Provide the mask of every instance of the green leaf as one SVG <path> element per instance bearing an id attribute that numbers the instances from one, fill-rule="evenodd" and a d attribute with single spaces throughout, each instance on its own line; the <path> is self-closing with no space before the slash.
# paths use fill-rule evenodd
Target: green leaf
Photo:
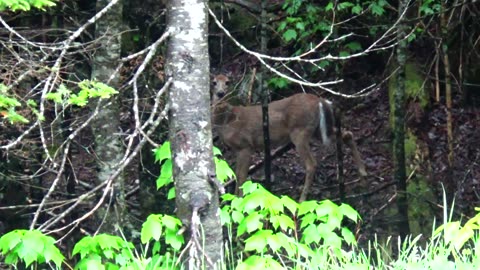
<path id="1" fill-rule="evenodd" d="M 319 243 L 321 239 L 321 236 L 317 229 L 317 228 L 318 227 L 313 224 L 312 224 L 308 226 L 303 230 L 302 240 L 303 238 L 302 242 L 308 245 L 312 243 Z"/>
<path id="2" fill-rule="evenodd" d="M 263 215 L 257 212 L 253 212 L 255 213 L 252 213 L 243 220 L 243 222 L 245 222 L 247 228 L 247 232 L 251 233 L 252 232 L 256 230 L 260 229 L 263 227 L 263 223 L 261 220 L 263 219 Z"/>
<path id="3" fill-rule="evenodd" d="M 347 244 L 352 245 L 356 245 L 356 240 L 354 235 L 348 228 L 342 227 L 341 229 L 341 233 L 343 238 Z"/>
<path id="4" fill-rule="evenodd" d="M 285 231 L 288 229 L 295 229 L 295 223 L 292 218 L 284 214 L 282 214 L 278 216 L 278 218 L 279 224 L 281 229 Z"/>
<path id="5" fill-rule="evenodd" d="M 350 2 L 342 2 L 338 4 L 338 10 L 341 10 L 354 6 L 354 4 Z"/>
<path id="6" fill-rule="evenodd" d="M 235 177 L 235 173 L 234 172 L 225 160 L 220 159 L 215 157 L 214 160 L 215 161 L 216 173 L 217 178 L 221 183 L 225 183 L 227 180 L 236 178 Z"/>
<path id="7" fill-rule="evenodd" d="M 325 11 L 328 11 L 333 10 L 334 5 L 333 2 L 329 2 L 325 8 Z"/>
<path id="8" fill-rule="evenodd" d="M 284 35 L 282 35 L 286 42 L 288 42 L 292 40 L 296 40 L 297 38 L 297 33 L 296 31 L 292 29 L 289 29 L 282 34 Z"/>
<path id="9" fill-rule="evenodd" d="M 351 11 L 353 14 L 357 14 L 357 15 L 361 14 L 362 10 L 362 7 L 361 6 L 357 4 L 358 5 L 353 6 L 351 10 Z"/>
<path id="10" fill-rule="evenodd" d="M 267 238 L 272 235 L 273 232 L 270 230 L 260 230 L 245 240 L 245 251 L 248 251 L 255 250 L 259 253 L 263 252 L 265 249 L 267 245 Z"/>
<path id="11" fill-rule="evenodd" d="M 298 215 L 301 216 L 305 214 L 305 213 L 309 213 L 314 212 L 318 205 L 317 201 L 305 201 L 301 203 L 300 202 L 299 208 L 298 206 L 299 211 Z"/>
<path id="12" fill-rule="evenodd" d="M 300 227 L 301 229 L 311 224 L 313 224 L 317 221 L 317 217 L 316 214 L 312 213 L 308 213 L 301 218 L 301 223 Z"/>
<path id="13" fill-rule="evenodd" d="M 258 184 L 255 183 L 251 181 L 246 181 L 241 187 L 243 191 L 244 194 L 249 194 L 259 189 Z"/>
<path id="14" fill-rule="evenodd" d="M 90 250 L 94 250 L 95 248 L 96 241 L 90 236 L 85 236 L 87 237 L 83 237 L 80 241 L 75 244 L 72 254 L 73 255 L 77 255 L 75 254 L 80 253 L 81 258 L 85 258 L 85 257 L 89 252 Z"/>
<path id="15" fill-rule="evenodd" d="M 221 224 L 224 225 L 225 225 L 229 224 L 233 222 L 230 212 L 230 207 L 229 205 L 225 205 L 221 210 L 220 215 Z"/>
<path id="16" fill-rule="evenodd" d="M 351 220 L 355 222 L 356 223 L 360 217 L 357 211 L 349 205 L 347 204 L 342 203 L 338 209 L 340 213 L 341 213 Z"/>
<path id="17" fill-rule="evenodd" d="M 159 148 L 154 149 L 155 162 L 159 162 L 160 164 L 163 160 L 167 159 L 171 159 L 171 149 L 170 142 L 168 141 L 164 142 Z"/>
<path id="18" fill-rule="evenodd" d="M 10 251 L 14 249 L 20 242 L 21 244 L 23 233 L 24 235 L 24 230 L 15 230 L 1 236 L 0 239 L 0 252 L 4 255 L 5 255 Z"/>
<path id="19" fill-rule="evenodd" d="M 181 225 L 181 221 L 177 218 L 169 215 L 163 215 L 162 220 L 162 222 L 165 227 L 166 228 L 172 230 L 178 230 Z"/>
<path id="20" fill-rule="evenodd" d="M 141 242 L 145 244 L 146 243 L 152 239 L 152 238 L 157 241 L 160 239 L 162 232 L 162 228 L 161 217 L 162 216 L 158 215 L 151 214 L 143 224 L 142 226 L 141 235 Z"/>
<path id="21" fill-rule="evenodd" d="M 350 56 L 350 53 L 346 51 L 340 51 L 339 53 L 339 57 L 346 57 Z"/>
<path id="22" fill-rule="evenodd" d="M 184 242 L 184 239 L 182 235 L 177 235 L 176 231 L 170 231 L 172 232 L 167 232 L 165 236 L 165 242 L 171 246 L 176 250 L 179 251 L 181 248 Z"/>
<path id="23" fill-rule="evenodd" d="M 299 206 L 299 204 L 294 200 L 288 196 L 282 196 L 280 200 L 284 206 L 285 207 L 290 211 L 292 215 L 295 215 Z"/>
<path id="24" fill-rule="evenodd" d="M 124 240 L 119 237 L 106 234 L 99 234 L 94 237 L 98 244 L 102 250 L 111 249 L 119 250 L 121 248 L 123 241 Z"/>
<path id="25" fill-rule="evenodd" d="M 171 187 L 173 188 L 170 188 L 167 195 L 167 199 L 170 200 L 175 198 L 176 196 L 176 194 L 175 187 Z"/>
<path id="26" fill-rule="evenodd" d="M 355 42 L 350 42 L 345 45 L 345 47 L 349 49 L 349 50 L 353 52 L 360 51 L 362 50 L 361 44 L 359 42 L 353 41 Z"/>
<path id="27" fill-rule="evenodd" d="M 157 189 L 159 189 L 168 185 L 173 182 L 173 180 L 172 176 L 173 172 L 172 170 L 173 168 L 172 161 L 173 160 L 169 159 L 165 161 L 161 168 L 160 176 L 157 179 L 156 183 Z"/>
<path id="28" fill-rule="evenodd" d="M 329 216 L 333 214 L 334 213 L 338 213 L 339 211 L 339 206 L 338 206 L 334 203 L 328 200 L 325 200 L 321 202 L 320 203 L 315 209 L 317 216 L 321 217 L 325 216 Z"/>
<path id="29" fill-rule="evenodd" d="M 3 108 L 8 109 L 12 107 L 16 107 L 21 106 L 21 104 L 17 99 L 8 97 L 8 96 L 1 94 L 0 95 L 0 108 Z"/>
<path id="30" fill-rule="evenodd" d="M 383 15 L 383 14 L 385 11 L 383 7 L 385 5 L 385 1 L 383 0 L 381 0 L 377 2 L 372 2 L 372 4 L 370 6 L 371 11 L 373 15 L 379 16 Z"/>
<path id="31" fill-rule="evenodd" d="M 52 244 L 53 245 L 46 245 L 43 254 L 44 257 L 47 262 L 52 261 L 54 262 L 57 268 L 61 268 L 60 267 L 62 263 L 65 258 L 57 247 Z"/>
<path id="32" fill-rule="evenodd" d="M 239 223 L 244 219 L 244 216 L 242 212 L 240 211 L 232 211 L 232 215 L 231 213 L 232 219 L 233 221 L 238 224 Z"/>
<path id="33" fill-rule="evenodd" d="M 304 22 L 300 22 L 302 21 L 298 22 L 295 24 L 295 28 L 301 31 L 304 31 L 305 30 L 305 26 Z"/>
<path id="34" fill-rule="evenodd" d="M 29 123 L 29 120 L 24 117 L 16 112 L 14 108 L 12 107 L 13 108 L 9 108 L 7 113 L 4 112 L 4 117 L 8 119 L 11 124 L 18 123 Z"/>
<path id="35" fill-rule="evenodd" d="M 213 149 L 213 155 L 216 156 L 220 156 L 222 155 L 221 150 L 217 147 L 214 146 Z"/>

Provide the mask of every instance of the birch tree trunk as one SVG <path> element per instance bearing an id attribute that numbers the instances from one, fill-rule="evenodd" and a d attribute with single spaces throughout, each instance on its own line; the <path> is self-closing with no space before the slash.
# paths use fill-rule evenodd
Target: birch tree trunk
<path id="1" fill-rule="evenodd" d="M 173 176 L 175 180 L 177 215 L 189 229 L 190 244 L 188 253 L 190 258 L 184 262 L 187 269 L 218 269 L 221 263 L 222 253 L 222 228 L 220 223 L 218 193 L 216 186 L 210 180 L 214 174 L 214 168 L 212 152 L 212 137 L 210 117 L 210 99 L 209 90 L 210 86 L 208 44 L 208 22 L 206 0 L 172 0 L 168 2 L 167 24 L 171 34 L 168 46 L 166 70 L 167 76 L 173 77 L 173 82 L 169 92 L 169 136 L 171 143 L 173 166 Z"/>
<path id="2" fill-rule="evenodd" d="M 92 79 L 106 83 L 118 90 L 120 84 L 118 75 L 108 81 L 114 72 L 120 58 L 122 13 L 123 8 L 121 0 L 115 5 L 95 24 L 95 36 L 98 40 L 99 46 L 94 56 L 92 68 Z M 119 130 L 120 123 L 119 116 L 119 103 L 114 97 L 103 106 L 92 126 L 92 130 L 95 138 L 95 153 L 97 157 L 97 170 L 98 168 L 97 181 L 100 183 L 108 180 L 114 169 L 122 159 L 124 152 Z M 112 192 L 111 190 L 110 202 L 107 202 L 108 207 L 102 208 L 97 211 L 97 218 L 103 222 L 101 226 L 101 231 L 111 233 L 115 232 L 115 224 L 125 225 L 125 221 L 124 216 L 125 212 L 124 193 L 124 179 L 123 175 L 119 175 L 114 181 Z M 107 0 L 97 0 L 96 7 L 97 13 L 111 1 Z"/>

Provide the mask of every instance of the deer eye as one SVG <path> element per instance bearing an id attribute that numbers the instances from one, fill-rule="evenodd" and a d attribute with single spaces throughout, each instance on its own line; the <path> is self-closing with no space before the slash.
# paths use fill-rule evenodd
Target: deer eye
<path id="1" fill-rule="evenodd" d="M 225 81 L 225 85 L 227 86 L 231 83 L 229 81 Z"/>
<path id="2" fill-rule="evenodd" d="M 215 87 L 217 84 L 217 83 L 218 82 L 214 81 L 212 82 Z"/>

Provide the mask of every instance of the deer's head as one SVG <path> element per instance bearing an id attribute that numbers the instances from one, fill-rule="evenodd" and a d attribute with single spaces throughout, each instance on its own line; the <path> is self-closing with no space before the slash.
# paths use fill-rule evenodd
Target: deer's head
<path id="1" fill-rule="evenodd" d="M 224 98 L 228 91 L 228 89 L 230 82 L 228 77 L 222 74 L 220 74 L 215 76 L 212 80 L 213 87 L 212 90 L 212 99 L 214 103 L 218 102 L 219 101 L 223 98 Z"/>

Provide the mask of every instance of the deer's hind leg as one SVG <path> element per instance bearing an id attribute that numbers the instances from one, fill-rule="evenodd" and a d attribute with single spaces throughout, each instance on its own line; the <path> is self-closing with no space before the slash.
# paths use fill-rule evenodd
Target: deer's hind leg
<path id="1" fill-rule="evenodd" d="M 298 153 L 304 163 L 305 171 L 305 181 L 303 189 L 299 200 L 300 202 L 305 201 L 312 183 L 314 178 L 317 163 L 313 154 L 310 147 L 310 141 L 312 137 L 313 133 L 306 130 L 294 130 L 290 135 L 292 142 L 295 146 Z"/>
<path id="2" fill-rule="evenodd" d="M 245 148 L 238 151 L 236 151 L 236 158 L 235 171 L 237 179 L 236 187 L 235 190 L 235 194 L 239 196 L 242 196 L 243 194 L 240 188 L 246 180 L 247 177 L 250 164 L 251 158 L 253 151 L 249 148 Z"/>
<path id="3" fill-rule="evenodd" d="M 361 176 L 367 176 L 367 174 L 366 169 L 356 144 L 354 140 L 352 132 L 351 132 L 347 130 L 346 131 L 342 131 L 342 140 L 351 150 L 354 162 L 357 167 L 358 171 Z"/>

